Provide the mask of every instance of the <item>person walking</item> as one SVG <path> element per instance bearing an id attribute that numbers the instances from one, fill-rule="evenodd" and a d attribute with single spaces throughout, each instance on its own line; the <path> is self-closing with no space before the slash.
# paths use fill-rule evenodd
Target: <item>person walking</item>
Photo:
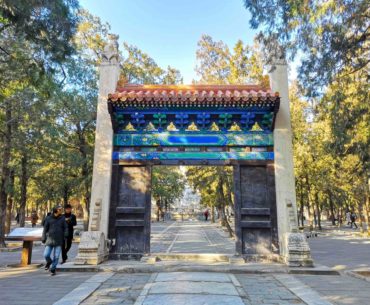
<path id="1" fill-rule="evenodd" d="M 68 227 L 65 218 L 62 214 L 62 206 L 57 206 L 52 209 L 52 214 L 45 219 L 44 227 L 42 237 L 42 243 L 45 244 L 44 257 L 46 261 L 45 270 L 50 269 L 51 275 L 55 275 L 56 269 L 63 244 L 64 238 L 68 237 Z M 53 252 L 53 260 L 51 256 Z"/>
<path id="2" fill-rule="evenodd" d="M 351 212 L 349 211 L 347 211 L 346 216 L 346 221 L 348 226 L 351 225 Z"/>
<path id="3" fill-rule="evenodd" d="M 207 208 L 204 213 L 205 221 L 209 221 L 208 220 L 209 213 Z"/>
<path id="4" fill-rule="evenodd" d="M 72 245 L 73 236 L 74 232 L 74 228 L 77 224 L 76 217 L 72 212 L 72 207 L 70 204 L 66 204 L 64 208 L 65 212 L 64 215 L 68 228 L 68 237 L 64 239 L 64 242 L 62 248 L 62 264 L 63 264 L 67 261 L 68 257 L 68 253 Z"/>
<path id="5" fill-rule="evenodd" d="M 34 209 L 31 213 L 31 221 L 32 227 L 35 227 L 39 218 L 38 217 L 37 213 Z"/>
<path id="6" fill-rule="evenodd" d="M 358 227 L 356 223 L 356 221 L 357 215 L 354 213 L 356 212 L 352 212 L 350 217 L 351 221 L 351 228 L 353 228 L 353 224 L 357 230 Z"/>

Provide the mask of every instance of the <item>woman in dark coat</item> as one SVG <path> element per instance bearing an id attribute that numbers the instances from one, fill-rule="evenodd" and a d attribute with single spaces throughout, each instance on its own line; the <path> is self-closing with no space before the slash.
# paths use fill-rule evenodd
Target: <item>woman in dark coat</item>
<path id="1" fill-rule="evenodd" d="M 57 266 L 61 252 L 62 247 L 64 240 L 64 238 L 68 237 L 68 227 L 66 223 L 65 218 L 62 214 L 62 206 L 58 206 L 53 209 L 53 213 L 45 219 L 44 228 L 43 230 L 42 241 L 45 245 L 44 257 L 46 261 L 45 270 L 47 270 L 50 268 L 51 275 L 55 275 L 56 266 Z M 50 258 L 53 251 L 54 253 L 53 259 Z"/>

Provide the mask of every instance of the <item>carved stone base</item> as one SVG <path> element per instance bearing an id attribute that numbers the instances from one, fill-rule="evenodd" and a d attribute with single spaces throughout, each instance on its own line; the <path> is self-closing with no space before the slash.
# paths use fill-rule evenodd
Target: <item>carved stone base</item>
<path id="1" fill-rule="evenodd" d="M 100 231 L 87 231 L 82 234 L 78 250 L 78 254 L 75 260 L 74 264 L 79 265 L 97 265 L 104 261 L 108 259 L 108 251 L 105 238 L 104 233 Z"/>
<path id="2" fill-rule="evenodd" d="M 300 233 L 286 233 L 284 238 L 286 253 L 284 260 L 287 265 L 291 267 L 313 267 L 313 262 L 311 255 L 310 248 L 307 242 L 305 234 Z"/>

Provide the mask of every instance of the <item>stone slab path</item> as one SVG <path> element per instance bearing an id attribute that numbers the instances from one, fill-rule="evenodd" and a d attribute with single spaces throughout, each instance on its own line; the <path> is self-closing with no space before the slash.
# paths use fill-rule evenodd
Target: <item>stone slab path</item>
<path id="1" fill-rule="evenodd" d="M 332 276 L 324 275 L 320 276 L 310 275 L 296 275 L 295 277 L 308 286 L 309 286 L 318 293 L 326 300 L 334 304 L 343 305 L 353 304 L 358 305 L 370 305 L 370 282 L 348 276 Z"/>
<path id="2" fill-rule="evenodd" d="M 318 237 L 308 239 L 310 245 L 312 257 L 316 263 L 337 269 L 338 270 L 364 268 L 370 268 L 370 238 L 357 237 L 350 234 L 350 232 L 333 230 L 326 230 L 323 234 Z"/>
<path id="3" fill-rule="evenodd" d="M 140 295 L 134 304 L 135 305 L 196 305 L 200 304 L 215 305 L 219 304 L 222 305 L 226 304 L 245 305 L 242 297 L 245 297 L 245 293 L 242 291 L 241 286 L 233 274 L 219 273 L 189 272 L 171 272 L 165 273 L 153 274 L 151 278 L 142 291 Z"/>
<path id="4" fill-rule="evenodd" d="M 91 278 L 94 274 L 87 272 L 79 273 L 75 272 L 67 273 L 59 273 L 55 276 L 51 277 L 50 274 L 42 269 L 10 269 L 0 271 L 0 305 L 49 305 L 59 300 L 72 290 L 79 286 L 87 280 Z"/>
<path id="5" fill-rule="evenodd" d="M 227 233 L 218 226 L 209 222 L 201 221 L 186 221 L 180 222 L 159 223 L 152 223 L 151 246 L 151 253 L 207 253 L 228 254 L 233 255 L 235 250 L 235 242 L 229 238 Z"/>
<path id="6" fill-rule="evenodd" d="M 56 276 L 51 277 L 49 273 L 41 269 L 9 269 L 0 271 L 0 304 L 15 305 L 27 304 L 36 305 L 103 305 L 107 304 L 116 305 L 224 305 L 305 305 L 344 305 L 349 304 L 368 305 L 370 297 L 370 282 L 343 275 L 295 275 L 280 273 L 256 274 L 237 274 L 221 272 L 171 272 L 149 273 L 129 273 L 101 272 L 97 273 L 81 272 L 57 272 Z"/>
<path id="7" fill-rule="evenodd" d="M 333 304 L 324 299 L 315 291 L 291 275 L 265 275 L 239 274 L 204 272 L 162 272 L 164 273 L 142 274 L 116 274 L 110 278 L 88 298 L 80 304 L 87 305 L 120 304 L 129 305 L 250 305 L 254 304 L 275 305 L 303 304 L 314 305 L 329 305 Z M 61 302 L 54 305 L 64 304 Z"/>

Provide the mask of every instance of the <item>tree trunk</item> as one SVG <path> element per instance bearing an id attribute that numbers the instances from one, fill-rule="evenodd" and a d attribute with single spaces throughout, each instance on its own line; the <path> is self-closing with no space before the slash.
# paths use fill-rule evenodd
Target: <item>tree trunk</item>
<path id="1" fill-rule="evenodd" d="M 27 195 L 28 177 L 27 168 L 28 162 L 27 155 L 24 151 L 22 154 L 21 161 L 21 168 L 20 185 L 21 191 L 20 198 L 19 215 L 20 227 L 24 227 L 25 225 L 25 214 L 27 199 Z"/>
<path id="2" fill-rule="evenodd" d="M 300 215 L 299 219 L 301 222 L 301 227 L 304 228 L 304 197 L 303 188 L 301 184 L 300 185 L 300 204 L 299 215 Z"/>
<path id="3" fill-rule="evenodd" d="M 9 234 L 11 229 L 12 212 L 13 204 L 13 196 L 9 195 L 8 198 L 7 208 L 6 215 L 5 232 L 5 234 Z"/>
<path id="4" fill-rule="evenodd" d="M 224 226 L 226 227 L 230 237 L 233 237 L 234 236 L 234 232 L 226 216 L 225 210 L 225 206 L 223 203 L 222 208 L 222 213 Z"/>
<path id="5" fill-rule="evenodd" d="M 9 166 L 11 154 L 11 145 L 12 129 L 11 124 L 12 116 L 11 103 L 9 100 L 5 100 L 4 106 L 6 110 L 5 111 L 5 117 L 6 127 L 4 135 L 4 140 L 2 150 L 3 151 L 1 172 L 0 187 L 0 247 L 6 247 L 4 238 L 5 234 L 5 229 L 6 211 L 8 195 L 8 189 L 10 174 L 10 166 Z"/>
<path id="6" fill-rule="evenodd" d="M 314 226 L 316 229 L 317 227 L 317 212 L 315 207 L 313 207 L 314 211 L 313 212 Z"/>
<path id="7" fill-rule="evenodd" d="M 304 228 L 304 206 L 303 202 L 300 206 L 300 212 L 299 210 L 301 225 L 301 227 Z"/>
<path id="8" fill-rule="evenodd" d="M 319 230 L 322 230 L 321 223 L 321 213 L 319 203 L 318 194 L 315 190 L 315 213 L 317 217 L 317 225 Z"/>
<path id="9" fill-rule="evenodd" d="M 87 151 L 87 141 L 86 141 L 84 132 L 82 129 L 80 123 L 76 124 L 77 129 L 77 133 L 79 141 L 79 151 L 81 155 L 83 161 L 81 167 L 81 177 L 83 178 L 84 192 L 84 198 L 86 209 L 86 213 L 84 210 L 84 227 L 86 222 L 88 226 L 89 219 L 90 207 L 91 194 L 90 187 L 91 182 L 89 178 L 90 177 L 89 172 L 88 160 Z"/>
<path id="10" fill-rule="evenodd" d="M 363 233 L 364 233 L 365 229 L 364 231 L 364 223 L 362 215 L 363 208 L 363 204 L 361 203 L 359 203 L 357 207 L 357 212 L 359 223 L 360 232 Z"/>
<path id="11" fill-rule="evenodd" d="M 86 231 L 88 228 L 89 219 L 90 213 L 90 202 L 91 198 L 90 185 L 88 178 L 85 179 L 84 188 L 84 204 L 86 211 L 84 211 L 84 226 Z M 84 170 L 83 172 L 85 172 Z"/>
<path id="12" fill-rule="evenodd" d="M 160 220 L 160 209 L 161 205 L 160 200 L 159 198 L 156 202 L 157 210 L 156 214 L 157 218 L 157 222 L 161 221 Z"/>
<path id="13" fill-rule="evenodd" d="M 11 170 L 10 175 L 10 191 L 8 195 L 7 211 L 6 218 L 5 230 L 5 234 L 9 234 L 11 229 L 12 214 L 14 197 L 14 178 L 15 180 L 14 170 Z"/>
<path id="14" fill-rule="evenodd" d="M 220 200 L 219 204 L 220 208 L 219 210 L 221 214 L 221 224 L 226 227 L 230 237 L 234 237 L 234 233 L 230 225 L 226 216 L 225 207 L 226 198 L 224 192 L 224 187 L 223 189 L 224 183 L 223 178 L 224 177 L 220 176 L 217 188 L 217 190 L 219 194 L 219 196 L 218 196 Z"/>
<path id="15" fill-rule="evenodd" d="M 339 214 L 338 221 L 338 228 L 341 228 L 343 216 L 343 209 L 344 208 L 340 207 L 338 209 L 338 216 Z"/>
<path id="16" fill-rule="evenodd" d="M 211 209 L 211 222 L 214 223 L 215 223 L 215 208 L 212 204 Z"/>
<path id="17" fill-rule="evenodd" d="M 83 196 L 82 203 L 81 207 L 82 205 L 83 214 L 83 223 L 84 231 L 88 231 L 89 218 L 88 217 L 89 214 L 87 209 L 88 209 L 86 200 Z"/>
<path id="18" fill-rule="evenodd" d="M 365 221 L 367 226 L 367 235 L 370 236 L 370 198 L 368 190 L 366 193 L 366 196 L 364 208 Z M 370 188 L 370 180 L 369 178 L 369 183 L 368 187 Z"/>
<path id="19" fill-rule="evenodd" d="M 307 208 L 308 214 L 309 230 L 312 231 L 314 222 L 316 223 L 315 214 L 313 210 L 312 204 L 310 199 L 311 189 L 307 173 L 305 177 L 306 182 L 307 194 Z"/>
<path id="20" fill-rule="evenodd" d="M 69 197 L 69 187 L 67 183 L 63 186 L 63 205 L 64 207 L 67 203 L 68 205 Z M 67 182 L 67 179 L 66 180 Z"/>
<path id="21" fill-rule="evenodd" d="M 330 213 L 331 211 L 332 225 L 334 226 L 336 225 L 335 220 L 336 218 L 334 208 L 334 204 L 332 199 L 332 195 L 331 192 L 328 192 L 329 199 Z"/>

